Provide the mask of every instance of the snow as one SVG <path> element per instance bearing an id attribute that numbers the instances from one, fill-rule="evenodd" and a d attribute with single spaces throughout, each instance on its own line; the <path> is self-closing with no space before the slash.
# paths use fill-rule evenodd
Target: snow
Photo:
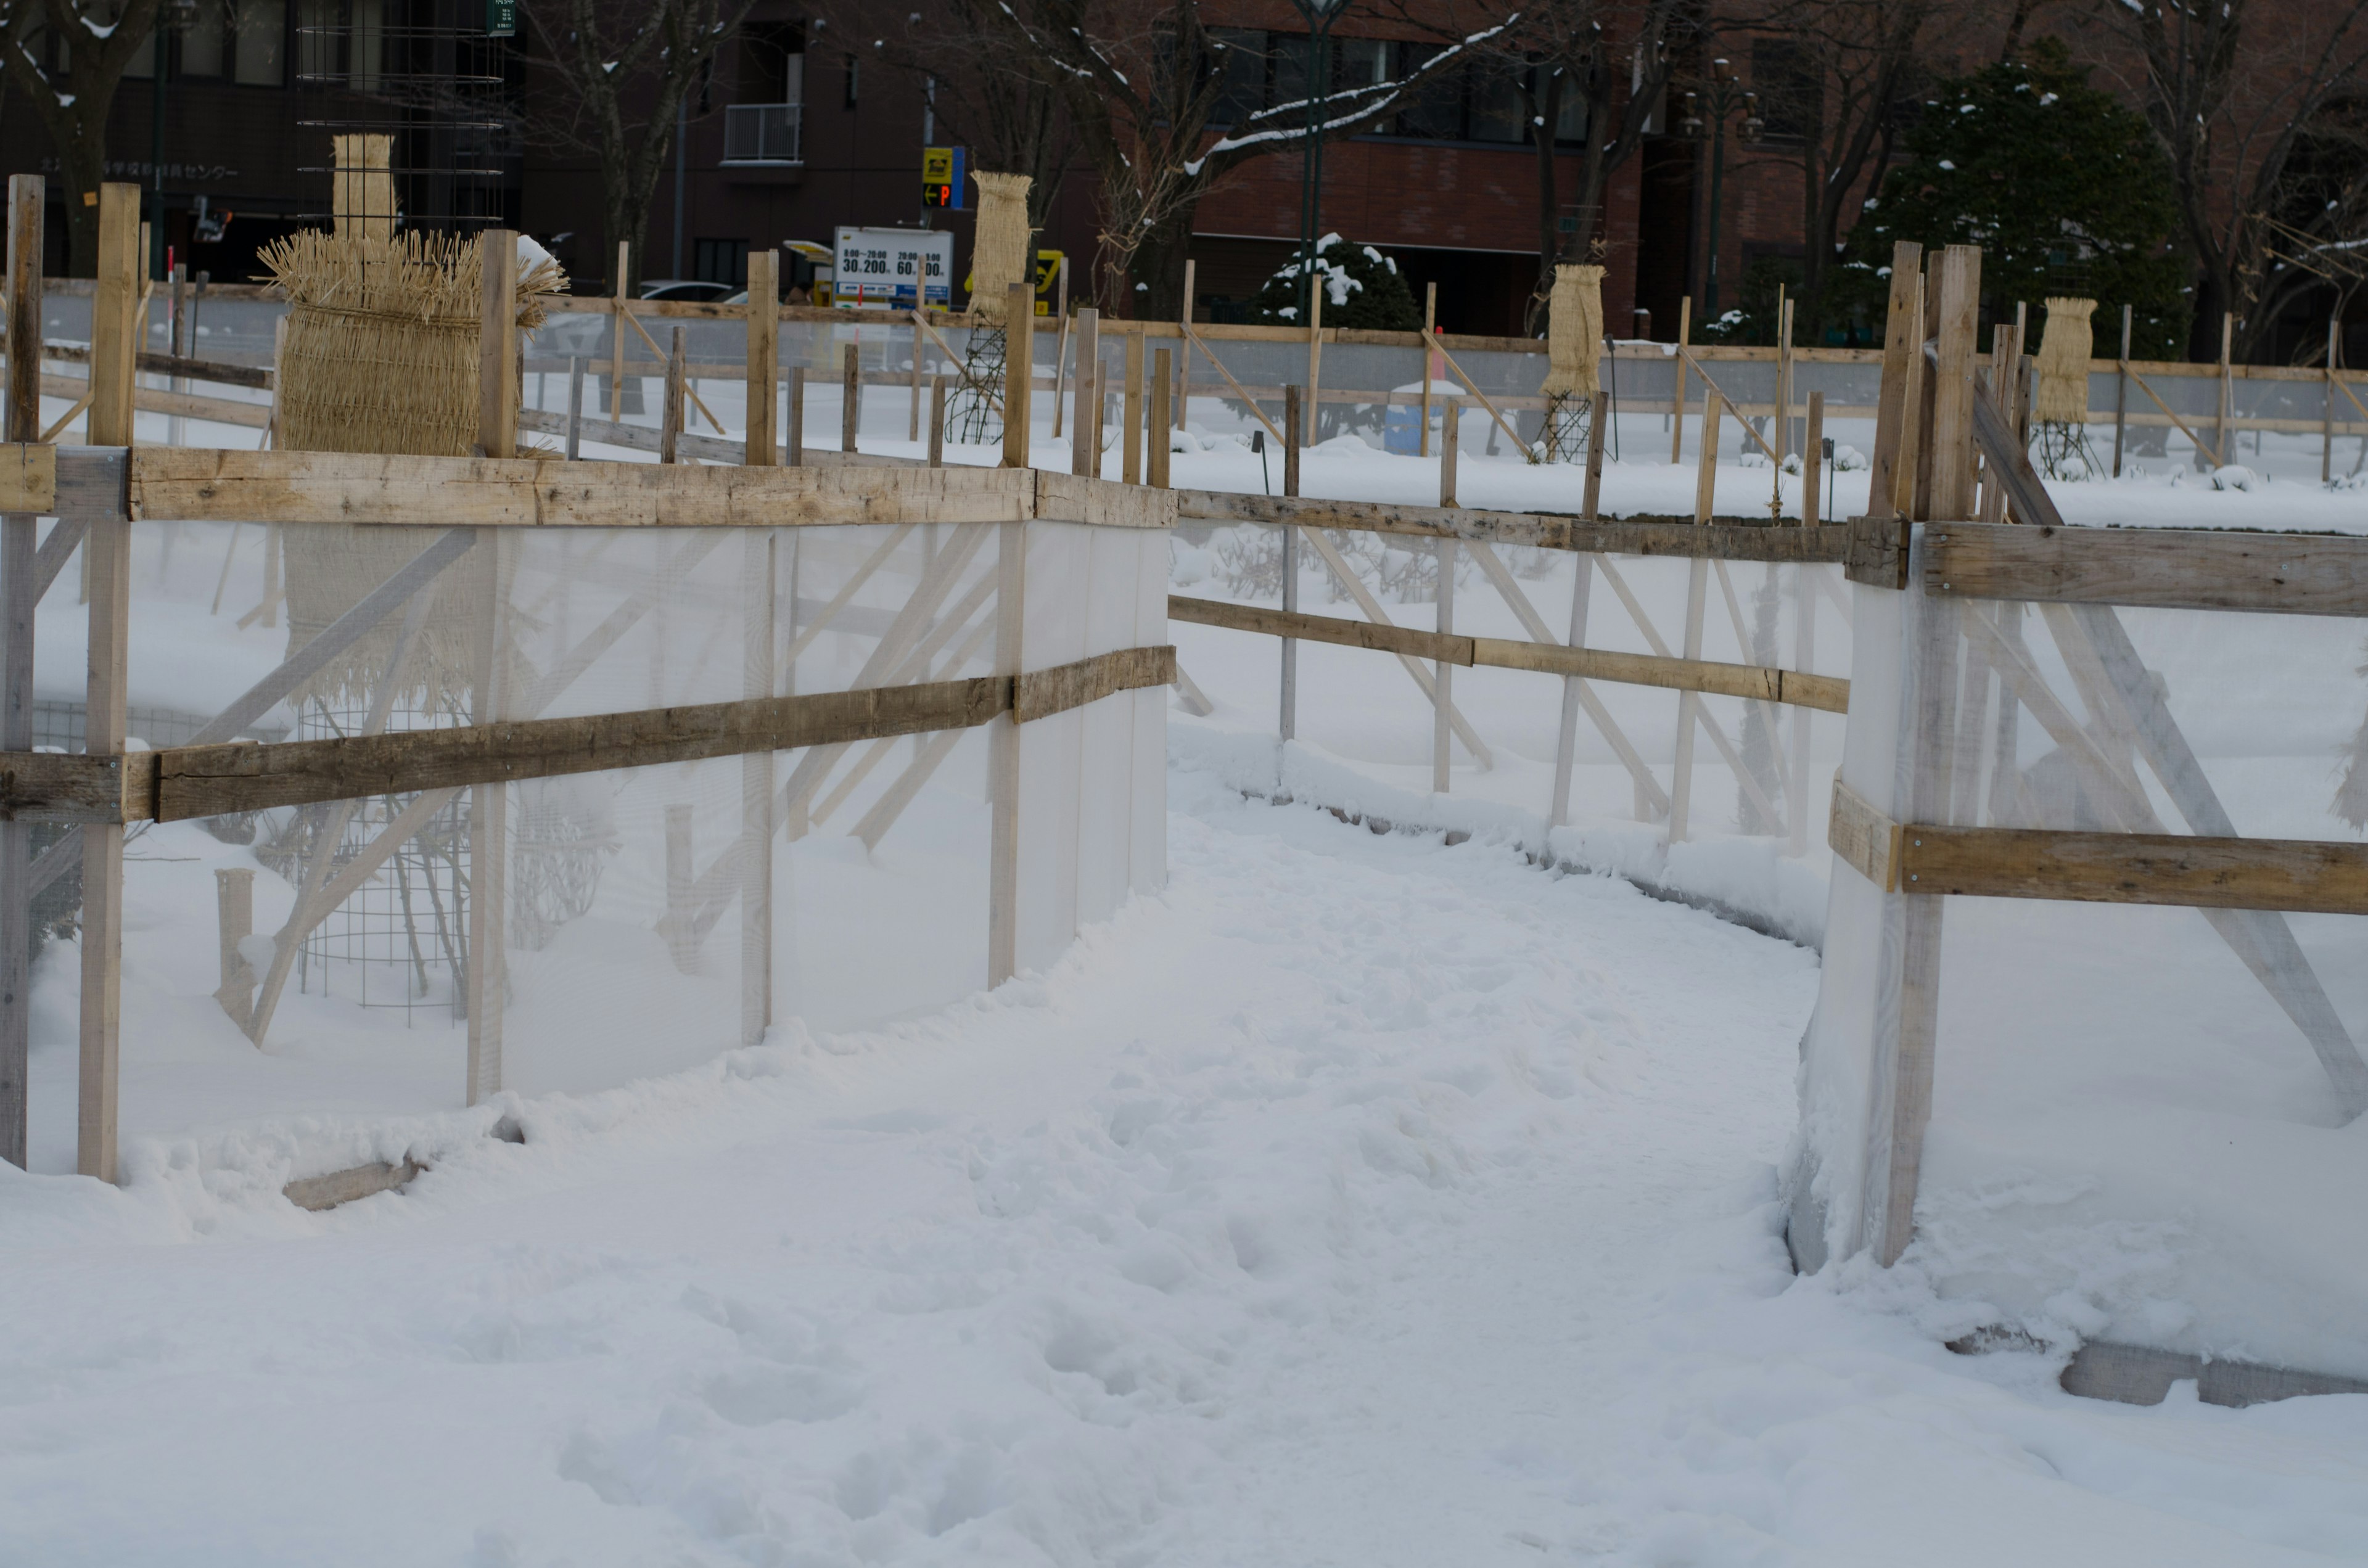
<path id="1" fill-rule="evenodd" d="M 1816 984 L 1810 955 L 1597 878 L 1548 876 L 1498 847 L 1365 834 L 1304 808 L 1261 806 L 1189 771 L 1175 778 L 1174 878 L 1042 975 L 889 1031 L 809 1039 L 785 1028 L 764 1047 L 621 1091 L 510 1102 L 417 1131 L 438 1160 L 409 1190 L 308 1217 L 270 1197 L 271 1153 L 202 1173 L 168 1150 L 123 1189 L 0 1172 L 9 1440 L 0 1446 L 0 1506 L 15 1553 L 47 1563 L 1243 1562 L 2292 1562 L 2368 1549 L 2368 1399 L 2138 1409 L 2071 1400 L 2040 1355 L 1952 1356 L 1938 1342 L 1972 1326 L 1910 1270 L 1793 1279 L 1778 1239 L 1771 1166 L 1789 1131 L 1793 1047 Z M 523 1129 L 523 1145 L 483 1136 L 497 1113 Z"/>

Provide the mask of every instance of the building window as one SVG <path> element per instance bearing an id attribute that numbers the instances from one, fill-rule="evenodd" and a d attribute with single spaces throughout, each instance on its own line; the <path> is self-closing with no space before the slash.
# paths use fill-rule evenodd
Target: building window
<path id="1" fill-rule="evenodd" d="M 746 239 L 699 238 L 695 242 L 695 259 L 694 277 L 699 280 L 731 285 L 744 289 L 747 282 L 746 260 L 749 244 Z"/>
<path id="2" fill-rule="evenodd" d="M 1241 124 L 1247 115 L 1264 107 L 1267 101 L 1268 35 L 1262 28 L 1212 28 L 1208 30 L 1223 80 L 1216 103 L 1212 109 L 1210 123 L 1215 127 L 1230 127 Z"/>
<path id="3" fill-rule="evenodd" d="M 219 78 L 223 73 L 226 53 L 224 15 L 219 0 L 201 0 L 178 37 L 179 75 L 196 78 Z"/>
<path id="4" fill-rule="evenodd" d="M 244 85 L 279 86 L 284 85 L 286 12 L 285 0 L 235 0 L 235 82 Z"/>
<path id="5" fill-rule="evenodd" d="M 1758 40 L 1752 44 L 1751 63 L 1752 85 L 1759 97 L 1759 111 L 1765 126 L 1764 134 L 1770 141 L 1799 142 L 1816 134 L 1822 117 L 1821 76 L 1810 51 L 1796 40 Z"/>

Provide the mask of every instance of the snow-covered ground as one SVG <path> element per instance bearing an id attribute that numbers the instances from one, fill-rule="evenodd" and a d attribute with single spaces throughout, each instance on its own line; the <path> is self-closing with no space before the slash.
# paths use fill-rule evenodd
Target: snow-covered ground
<path id="1" fill-rule="evenodd" d="M 2368 1556 L 2368 1397 L 2211 1409 L 2184 1389 L 2153 1410 L 2071 1400 L 2039 1355 L 1952 1356 L 1941 1343 L 1982 1321 L 1979 1303 L 1936 1301 L 1913 1269 L 1793 1279 L 1778 1236 L 1773 1173 L 1792 1125 L 1794 1051 L 1817 981 L 1812 955 L 1600 878 L 1548 876 L 1497 846 L 1370 833 L 1176 775 L 1172 886 L 1091 934 L 1052 972 L 888 1032 L 810 1040 L 788 1028 L 766 1047 L 626 1090 L 507 1105 L 527 1142 L 465 1141 L 408 1191 L 306 1217 L 239 1172 L 160 1166 L 125 1189 L 0 1172 L 0 1558 L 45 1564 L 1158 1563 L 2266 1563 Z"/>

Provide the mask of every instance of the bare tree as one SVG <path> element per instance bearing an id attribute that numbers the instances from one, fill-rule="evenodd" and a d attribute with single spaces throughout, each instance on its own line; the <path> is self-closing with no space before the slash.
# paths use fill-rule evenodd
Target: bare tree
<path id="1" fill-rule="evenodd" d="M 2106 67 L 2123 75 L 2124 90 L 2140 105 L 2172 165 L 2185 236 L 2200 274 L 2192 352 L 2216 358 L 2221 311 L 2235 313 L 2237 357 L 2249 358 L 2270 335 L 2283 302 L 2317 283 L 2305 269 L 2278 266 L 2276 254 L 2342 238 L 2344 222 L 2357 214 L 2368 179 L 2361 127 L 2361 106 L 2368 97 L 2368 0 L 2123 0 L 2098 12 L 2122 49 L 2106 56 Z"/>
<path id="2" fill-rule="evenodd" d="M 1184 256 L 1198 203 L 1226 176 L 1257 158 L 1305 150 L 1311 136 L 1335 139 L 1370 129 L 1401 108 L 1421 85 L 1461 64 L 1520 24 L 1520 12 L 1489 8 L 1488 0 L 1451 0 L 1445 5 L 1384 0 L 1360 10 L 1360 18 L 1417 41 L 1402 71 L 1243 112 L 1221 133 L 1215 120 L 1226 100 L 1228 40 L 1216 33 L 1197 0 L 1001 0 L 979 14 L 1045 63 L 1060 85 L 1071 124 L 1099 181 L 1103 257 L 1097 270 L 1101 304 L 1116 313 L 1173 315 L 1180 308 Z"/>
<path id="3" fill-rule="evenodd" d="M 1692 35 L 1698 8 L 1687 0 L 1645 0 L 1640 5 L 1614 5 L 1609 0 L 1536 0 L 1519 31 L 1493 51 L 1519 88 L 1534 150 L 1538 193 L 1538 283 L 1526 307 L 1525 330 L 1536 336 L 1546 333 L 1555 264 L 1598 259 L 1604 250 L 1605 191 L 1611 177 L 1638 150 L 1670 77 L 1680 40 Z M 1577 105 L 1584 128 L 1577 185 L 1565 213 L 1557 134 L 1565 108 Z"/>
<path id="4" fill-rule="evenodd" d="M 520 6 L 539 51 L 529 79 L 523 131 L 529 139 L 593 155 L 601 170 L 604 233 L 609 242 L 636 242 L 633 284 L 639 282 L 641 244 L 658 178 L 672 153 L 679 112 L 713 64 L 718 50 L 736 32 L 753 0 L 524 0 Z"/>
<path id="5" fill-rule="evenodd" d="M 97 189 L 106 174 L 106 136 L 111 107 L 125 71 L 142 52 L 153 50 L 159 0 L 0 0 L 0 40 L 5 40 L 6 76 L 27 96 L 55 144 L 65 185 L 70 273 L 87 276 L 96 270 L 98 229 Z"/>
<path id="6" fill-rule="evenodd" d="M 929 11 L 913 11 L 885 29 L 878 24 L 877 8 L 854 0 L 833 0 L 827 28 L 854 41 L 884 66 L 910 77 L 928 101 L 942 143 L 967 145 L 974 168 L 1030 175 L 1030 222 L 1038 229 L 1046 225 L 1077 145 L 1064 111 L 1063 90 L 1045 57 L 1028 46 L 1017 28 L 996 25 L 989 14 L 996 0 L 938 0 Z"/>
<path id="7" fill-rule="evenodd" d="M 1988 18 L 1981 6 L 1945 7 L 1934 0 L 1774 0 L 1774 4 L 1743 19 L 1751 60 L 1751 82 L 1769 128 L 1756 155 L 1798 166 L 1804 256 L 1796 313 L 1797 328 L 1813 341 L 1826 324 L 1841 240 L 1879 183 L 1902 124 L 1902 109 L 1926 75 L 1938 51 Z"/>

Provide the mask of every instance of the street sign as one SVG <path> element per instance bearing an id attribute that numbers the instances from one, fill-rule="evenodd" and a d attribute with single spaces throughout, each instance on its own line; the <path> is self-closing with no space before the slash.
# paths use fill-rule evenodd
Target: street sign
<path id="1" fill-rule="evenodd" d="M 966 210 L 967 148 L 956 147 L 924 147 L 922 164 L 923 207 L 958 210 Z"/>
<path id="2" fill-rule="evenodd" d="M 842 227 L 837 230 L 831 304 L 843 309 L 891 311 L 930 307 L 951 308 L 950 282 L 954 236 L 951 232 Z"/>
<path id="3" fill-rule="evenodd" d="M 517 32 L 517 0 L 486 0 L 485 17 L 485 31 L 487 37 L 514 37 Z"/>

